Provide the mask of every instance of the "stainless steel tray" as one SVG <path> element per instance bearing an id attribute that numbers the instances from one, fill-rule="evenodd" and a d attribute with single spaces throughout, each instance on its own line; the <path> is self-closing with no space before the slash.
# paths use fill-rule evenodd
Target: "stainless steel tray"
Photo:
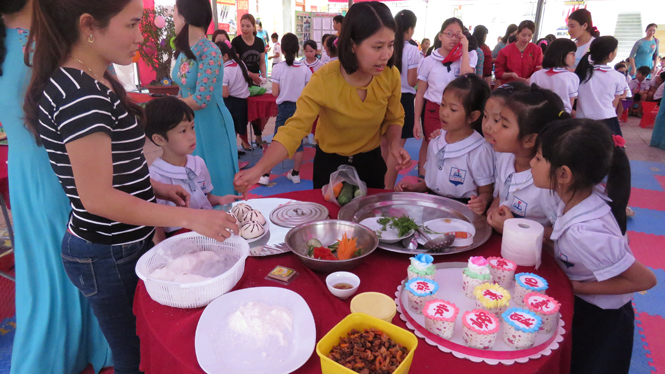
<path id="1" fill-rule="evenodd" d="M 485 217 L 475 214 L 465 205 L 454 200 L 435 195 L 419 193 L 398 192 L 388 192 L 354 199 L 339 210 L 338 219 L 355 222 L 359 222 L 366 218 L 378 216 L 401 216 L 406 214 L 420 224 L 436 218 L 454 218 L 464 220 L 474 225 L 476 231 L 472 245 L 463 247 L 455 247 L 451 252 L 431 254 L 435 255 L 448 255 L 468 251 L 478 247 L 486 242 L 492 234 L 492 228 L 487 222 Z M 424 249 L 420 246 L 417 250 L 409 251 L 399 243 L 380 243 L 379 248 L 394 252 L 410 254 L 422 253 Z"/>

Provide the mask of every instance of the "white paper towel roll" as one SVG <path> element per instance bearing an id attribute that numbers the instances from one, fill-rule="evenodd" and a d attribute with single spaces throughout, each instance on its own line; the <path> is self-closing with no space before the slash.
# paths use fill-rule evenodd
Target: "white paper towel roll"
<path id="1" fill-rule="evenodd" d="M 514 261 L 517 265 L 524 266 L 535 266 L 537 270 L 541 263 L 542 242 L 544 233 L 544 227 L 539 223 L 531 220 L 519 218 L 508 219 L 504 222 L 501 252 L 502 257 Z"/>

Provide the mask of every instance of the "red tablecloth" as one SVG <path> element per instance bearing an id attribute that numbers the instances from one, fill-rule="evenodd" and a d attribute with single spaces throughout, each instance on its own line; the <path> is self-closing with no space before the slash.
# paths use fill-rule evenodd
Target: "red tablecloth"
<path id="1" fill-rule="evenodd" d="M 127 95 L 135 102 L 139 104 L 145 103 L 153 99 L 153 97 L 148 94 L 139 93 L 135 92 L 128 92 Z"/>
<path id="2" fill-rule="evenodd" d="M 278 108 L 276 102 L 276 97 L 271 94 L 264 94 L 262 95 L 249 97 L 247 98 L 248 114 L 248 122 L 261 118 L 275 117 L 278 112 Z"/>
<path id="3" fill-rule="evenodd" d="M 8 157 L 8 145 L 0 145 L 0 192 L 5 200 L 8 208 L 10 208 L 9 192 L 8 181 L 8 167 L 7 163 Z"/>
<path id="4" fill-rule="evenodd" d="M 190 310 L 167 307 L 154 302 L 148 295 L 143 283 L 139 281 L 134 304 L 134 312 L 137 317 L 137 329 L 141 342 L 141 370 L 151 374 L 168 373 L 203 373 L 197 362 L 194 343 L 196 327 L 204 308 Z M 521 364 L 491 366 L 483 363 L 474 363 L 443 352 L 420 339 L 410 372 L 417 374 L 445 368 L 452 373 L 536 373 L 568 373 L 570 365 L 570 330 L 573 308 L 573 296 L 570 282 L 551 256 L 545 255 L 541 267 L 537 272 L 532 268 L 518 268 L 518 272 L 525 271 L 535 272 L 548 280 L 550 287 L 547 293 L 562 303 L 561 311 L 566 331 L 562 345 L 550 355 Z M 350 313 L 349 307 L 350 299 L 340 300 L 330 294 L 325 284 L 325 274 L 316 273 L 305 268 L 292 253 L 266 257 L 251 257 L 247 259 L 244 274 L 235 289 L 263 286 L 282 287 L 295 291 L 307 301 L 315 319 L 317 342 L 333 327 Z M 397 287 L 406 276 L 409 256 L 377 249 L 365 262 L 353 271 L 362 279 L 358 292 L 377 291 L 393 297 Z M 475 250 L 455 255 L 435 257 L 435 262 L 458 261 L 467 261 L 469 255 L 496 256 L 500 254 L 501 236 L 493 235 L 486 244 Z M 276 265 L 283 265 L 297 270 L 301 274 L 290 285 L 285 286 L 263 279 Z M 331 217 L 336 217 L 339 209 L 331 203 L 324 202 L 320 190 L 287 193 L 273 196 L 320 203 L 328 207 Z M 296 373 L 321 373 L 320 360 L 314 351 L 311 357 Z M 394 325 L 407 328 L 398 314 L 393 320 Z"/>

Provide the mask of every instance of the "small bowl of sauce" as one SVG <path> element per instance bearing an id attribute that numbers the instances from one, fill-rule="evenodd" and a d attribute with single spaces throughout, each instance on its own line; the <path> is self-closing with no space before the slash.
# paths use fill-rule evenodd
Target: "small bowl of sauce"
<path id="1" fill-rule="evenodd" d="M 332 294 L 341 299 L 345 299 L 353 295 L 357 291 L 360 284 L 360 278 L 355 274 L 348 272 L 341 271 L 339 272 L 334 272 L 327 276 L 326 283 L 329 290 Z"/>

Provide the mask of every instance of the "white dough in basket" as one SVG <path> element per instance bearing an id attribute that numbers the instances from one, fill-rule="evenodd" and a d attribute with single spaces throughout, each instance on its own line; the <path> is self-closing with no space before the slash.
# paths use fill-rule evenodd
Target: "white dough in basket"
<path id="1" fill-rule="evenodd" d="M 263 226 L 267 223 L 266 222 L 265 218 L 261 212 L 257 210 L 251 210 L 245 214 L 242 220 L 242 223 L 253 222 L 257 223 Z"/>
<path id="2" fill-rule="evenodd" d="M 253 239 L 258 237 L 262 235 L 265 231 L 264 227 L 260 224 L 253 222 L 247 222 L 240 228 L 240 234 L 243 238 L 248 239 Z"/>

